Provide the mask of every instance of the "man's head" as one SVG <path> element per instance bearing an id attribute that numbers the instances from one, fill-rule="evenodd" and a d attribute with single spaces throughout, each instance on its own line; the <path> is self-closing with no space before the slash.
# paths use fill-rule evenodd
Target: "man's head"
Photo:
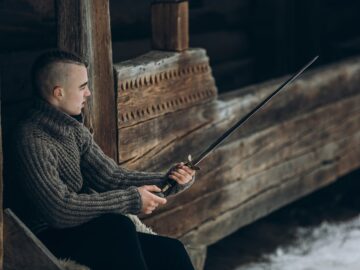
<path id="1" fill-rule="evenodd" d="M 54 50 L 45 53 L 39 56 L 35 62 L 32 69 L 32 81 L 34 90 L 37 95 L 46 100 L 56 108 L 70 115 L 77 115 L 81 113 L 81 109 L 84 107 L 87 97 L 91 95 L 88 85 L 87 64 L 82 58 L 72 53 L 58 50 Z"/>

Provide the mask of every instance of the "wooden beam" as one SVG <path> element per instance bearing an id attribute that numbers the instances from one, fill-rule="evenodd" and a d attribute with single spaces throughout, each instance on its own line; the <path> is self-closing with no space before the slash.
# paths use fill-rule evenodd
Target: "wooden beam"
<path id="1" fill-rule="evenodd" d="M 215 99 L 217 95 L 216 85 L 211 73 L 211 68 L 205 50 L 196 48 L 198 49 L 190 49 L 185 52 L 166 52 L 152 51 L 137 58 L 114 65 L 118 83 L 117 87 L 118 125 L 121 128 L 129 126 L 172 112 L 185 109 L 199 104 L 208 102 Z M 119 160 L 123 161 L 120 156 Z M 123 140 L 128 138 L 120 138 Z"/>
<path id="2" fill-rule="evenodd" d="M 63 270 L 59 263 L 57 258 L 53 256 L 50 252 L 36 237 L 15 215 L 10 209 L 6 209 L 4 213 L 4 219 L 5 223 L 4 230 L 4 239 L 6 243 L 4 258 L 4 266 L 6 270 L 32 270 L 36 269 L 41 270 Z"/>
<path id="3" fill-rule="evenodd" d="M 283 205 L 336 180 L 336 178 L 360 166 L 359 158 L 353 158 L 360 154 L 360 123 L 359 96 L 360 71 L 359 58 L 346 61 L 308 72 L 281 93 L 240 130 L 235 133 L 208 158 L 202 163 L 195 182 L 191 188 L 174 199 L 170 197 L 167 204 L 151 215 L 145 217 L 144 222 L 159 233 L 180 238 L 188 244 L 197 246 L 208 245 L 222 238 L 228 234 Z M 173 111 L 140 121 L 134 121 L 129 125 L 119 125 L 120 141 L 119 155 L 124 166 L 130 169 L 143 170 L 166 170 L 172 164 L 186 158 L 188 154 L 196 155 L 230 126 L 276 88 L 283 79 L 252 86 L 220 96 L 215 100 L 182 110 Z M 116 65 L 118 74 L 127 75 L 124 81 L 135 81 L 142 77 L 128 62 Z M 124 98 L 117 101 L 121 102 L 130 102 L 137 89 L 136 83 L 132 83 L 132 87 L 123 92 Z M 169 71 L 177 65 L 177 61 L 169 62 L 167 57 L 164 64 Z M 150 69 L 140 61 L 141 65 L 145 74 Z M 161 98 L 165 99 L 170 94 L 162 93 Z M 235 213 L 234 218 L 226 213 Z M 247 217 L 241 218 L 242 213 Z M 184 53 L 190 53 L 192 49 Z"/>
<path id="4" fill-rule="evenodd" d="M 189 6 L 188 1 L 156 1 L 152 4 L 151 9 L 152 35 L 152 45 L 153 49 L 161 50 L 174 51 L 182 51 L 188 49 L 189 45 Z"/>
<path id="5" fill-rule="evenodd" d="M 105 153 L 116 160 L 117 156 L 116 118 L 114 82 L 112 63 L 112 55 L 109 6 L 109 0 L 56 0 L 57 7 L 58 29 L 58 47 L 70 51 L 80 54 L 88 60 L 89 64 L 89 80 L 92 93 L 92 98 L 88 106 L 85 111 L 86 121 L 86 125 L 93 130 L 95 141 L 98 143 Z"/>

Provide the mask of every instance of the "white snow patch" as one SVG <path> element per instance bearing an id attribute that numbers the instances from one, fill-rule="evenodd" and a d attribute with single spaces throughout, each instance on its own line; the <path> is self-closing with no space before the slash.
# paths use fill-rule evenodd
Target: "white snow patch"
<path id="1" fill-rule="evenodd" d="M 360 216 L 359 216 L 348 221 L 340 223 L 330 223 L 324 222 L 319 226 L 312 228 L 298 228 L 296 232 L 296 239 L 295 243 L 285 247 L 280 247 L 272 254 L 265 256 L 263 262 L 255 263 L 244 265 L 235 269 L 236 270 L 298 270 L 360 270 Z"/>

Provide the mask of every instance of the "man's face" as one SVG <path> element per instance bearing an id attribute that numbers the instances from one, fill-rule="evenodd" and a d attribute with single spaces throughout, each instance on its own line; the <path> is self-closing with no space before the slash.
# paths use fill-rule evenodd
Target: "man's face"
<path id="1" fill-rule="evenodd" d="M 58 109 L 70 115 L 79 115 L 82 109 L 85 105 L 86 100 L 91 94 L 91 93 L 88 87 L 88 78 L 87 71 L 86 67 L 82 65 L 72 64 L 66 64 L 66 83 L 62 87 L 62 96 L 58 103 Z"/>

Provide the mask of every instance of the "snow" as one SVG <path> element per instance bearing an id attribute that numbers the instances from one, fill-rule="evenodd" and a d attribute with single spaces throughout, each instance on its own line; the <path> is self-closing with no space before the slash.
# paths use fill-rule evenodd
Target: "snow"
<path id="1" fill-rule="evenodd" d="M 308 227 L 301 227 L 296 229 L 296 241 L 290 245 L 279 247 L 274 253 L 264 256 L 264 261 L 245 265 L 236 268 L 236 270 L 318 270 L 360 270 L 360 215 L 350 220 L 339 223 L 334 223 L 322 222 L 319 226 L 310 228 Z"/>

